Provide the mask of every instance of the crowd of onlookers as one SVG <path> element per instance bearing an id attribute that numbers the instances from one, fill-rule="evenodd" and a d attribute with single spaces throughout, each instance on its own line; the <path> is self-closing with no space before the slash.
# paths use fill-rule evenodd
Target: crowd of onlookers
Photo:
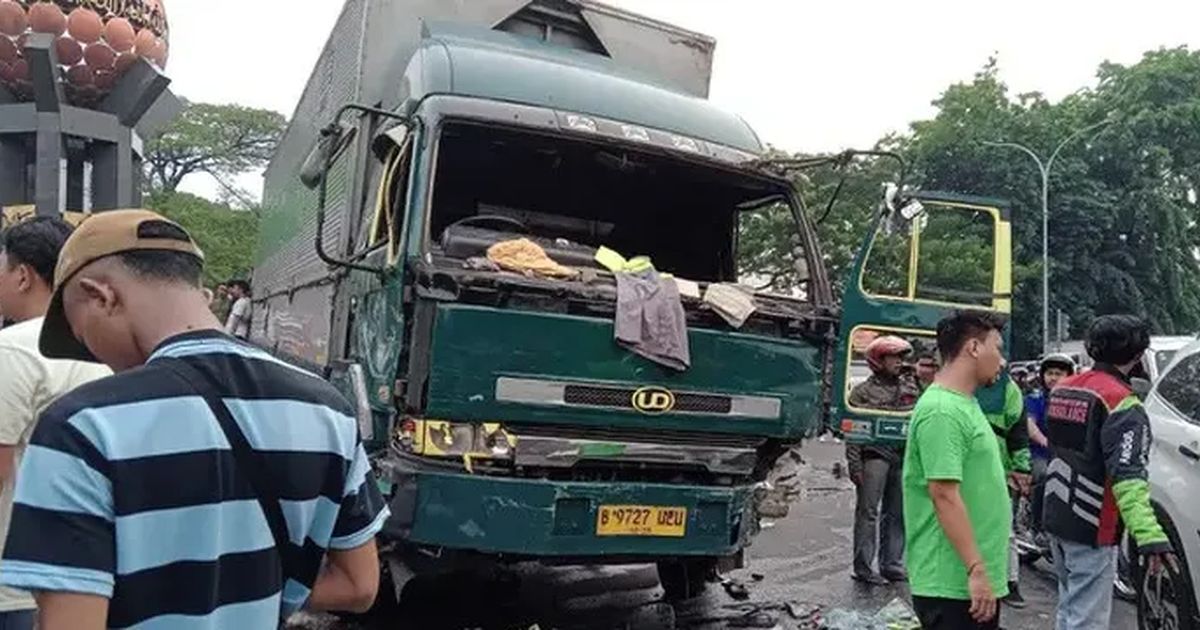
<path id="1" fill-rule="evenodd" d="M 207 288 L 203 290 L 211 310 L 219 322 L 223 322 L 224 332 L 246 341 L 249 337 L 251 318 L 251 288 L 249 283 L 244 280 L 236 279 L 216 285 L 215 291 Z"/>
<path id="2" fill-rule="evenodd" d="M 372 478 L 351 405 L 327 381 L 285 363 L 246 342 L 250 319 L 249 285 L 237 280 L 212 293 L 200 287 L 205 257 L 184 228 L 150 211 L 126 210 L 93 214 L 75 229 L 57 218 L 37 217 L 17 224 L 0 233 L 0 432 L 0 629 L 91 630 L 138 627 L 195 630 L 274 628 L 297 609 L 365 611 L 373 602 L 380 582 L 375 537 L 389 513 Z"/>
<path id="3" fill-rule="evenodd" d="M 1133 382 L 1144 373 L 1142 360 L 1151 342 L 1146 321 L 1126 314 L 1097 317 L 1085 340 L 1093 368 L 1079 373 L 1074 359 L 1065 355 L 1047 355 L 1033 369 L 1014 370 L 1006 380 L 1002 346 L 1004 319 L 990 311 L 961 311 L 942 320 L 937 327 L 937 359 L 931 362 L 902 337 L 877 336 L 863 351 L 872 376 L 852 388 L 846 404 L 856 410 L 911 414 L 904 443 L 847 444 L 847 465 L 856 489 L 853 579 L 869 585 L 908 581 L 923 628 L 999 628 L 1000 600 L 1017 608 L 1026 605 L 1020 593 L 1014 505 L 1025 499 L 1033 503 L 1034 525 L 1047 541 L 1059 583 L 1055 630 L 1090 630 L 1109 627 L 1118 545 L 1125 527 L 1150 575 L 1178 562 L 1148 500 L 1149 421 Z"/>

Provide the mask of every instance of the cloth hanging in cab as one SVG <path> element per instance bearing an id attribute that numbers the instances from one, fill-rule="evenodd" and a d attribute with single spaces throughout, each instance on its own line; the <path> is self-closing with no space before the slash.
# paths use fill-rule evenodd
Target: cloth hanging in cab
<path id="1" fill-rule="evenodd" d="M 690 354 L 685 313 L 680 298 L 679 288 L 673 279 L 660 274 L 654 268 L 648 257 L 638 257 L 628 260 L 611 249 L 601 246 L 596 255 L 596 260 L 615 274 L 617 286 L 617 302 L 614 331 L 615 341 L 630 351 L 654 362 L 678 371 L 684 371 L 690 367 Z"/>

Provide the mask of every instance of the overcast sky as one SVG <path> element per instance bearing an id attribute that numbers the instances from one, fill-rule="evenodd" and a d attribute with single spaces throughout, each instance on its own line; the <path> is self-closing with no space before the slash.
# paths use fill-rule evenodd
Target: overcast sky
<path id="1" fill-rule="evenodd" d="M 767 143 L 792 151 L 830 151 L 848 147 L 867 147 L 887 132 L 904 130 L 910 121 L 931 115 L 931 102 L 950 83 L 969 79 L 993 53 L 998 55 L 1003 78 L 1014 92 L 1041 91 L 1055 100 L 1093 82 L 1097 65 L 1105 60 L 1128 64 L 1136 62 L 1145 50 L 1182 45 L 1200 48 L 1200 1 L 1143 1 L 1015 0 L 985 3 L 942 0 L 874 1 L 742 0 L 606 0 L 615 5 L 716 37 L 717 45 L 711 99 L 720 106 L 742 115 Z M 231 102 L 277 110 L 290 116 L 343 3 L 339 0 L 166 0 L 171 29 L 171 56 L 167 70 L 176 93 L 194 101 Z M 187 188 L 211 195 L 210 186 L 195 180 Z M 258 192 L 257 178 L 245 181 Z"/>

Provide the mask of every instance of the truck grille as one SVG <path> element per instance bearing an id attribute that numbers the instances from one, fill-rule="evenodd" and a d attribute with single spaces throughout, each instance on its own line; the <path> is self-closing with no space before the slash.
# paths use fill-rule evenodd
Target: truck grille
<path id="1" fill-rule="evenodd" d="M 559 407 L 597 408 L 638 411 L 651 414 L 657 409 L 664 413 L 718 416 L 775 420 L 782 416 L 782 399 L 772 396 L 742 395 L 727 395 L 700 392 L 674 391 L 664 387 L 650 386 L 643 388 L 628 386 L 615 386 L 511 377 L 499 377 L 496 382 L 495 401 Z M 634 401 L 640 395 L 645 396 L 648 403 L 654 406 L 656 399 L 661 406 L 638 407 Z M 670 397 L 666 402 L 660 397 Z"/>
<path id="2" fill-rule="evenodd" d="M 550 438 L 581 439 L 615 442 L 635 442 L 669 444 L 684 446 L 699 446 L 758 449 L 767 439 L 761 437 L 719 433 L 654 430 L 640 430 L 605 427 L 594 427 L 575 425 L 560 426 L 556 425 L 505 423 L 506 428 L 510 429 L 518 438 L 526 436 Z"/>
<path id="3" fill-rule="evenodd" d="M 628 409 L 634 409 L 632 401 L 636 390 L 631 388 L 615 388 L 580 385 L 568 385 L 564 387 L 563 399 L 566 404 L 573 405 Z M 728 396 L 688 393 L 675 394 L 674 411 L 710 414 L 729 414 L 732 410 L 732 399 Z"/>

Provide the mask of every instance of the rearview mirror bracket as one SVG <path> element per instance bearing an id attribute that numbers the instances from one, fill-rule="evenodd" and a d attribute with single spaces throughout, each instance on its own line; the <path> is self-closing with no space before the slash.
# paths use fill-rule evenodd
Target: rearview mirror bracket
<path id="1" fill-rule="evenodd" d="M 394 119 L 407 123 L 412 120 L 406 115 L 377 108 L 354 104 L 347 104 L 340 109 L 330 124 L 321 130 L 320 135 L 302 166 L 300 176 L 304 184 L 311 188 L 315 186 L 318 191 L 318 200 L 314 246 L 318 257 L 328 265 L 377 274 L 382 274 L 386 268 L 361 264 L 334 257 L 325 250 L 323 232 L 327 200 L 327 186 L 328 174 L 334 162 L 349 145 L 351 140 L 356 136 L 357 127 L 342 122 L 343 117 L 350 111 L 356 111 L 366 115 Z"/>

